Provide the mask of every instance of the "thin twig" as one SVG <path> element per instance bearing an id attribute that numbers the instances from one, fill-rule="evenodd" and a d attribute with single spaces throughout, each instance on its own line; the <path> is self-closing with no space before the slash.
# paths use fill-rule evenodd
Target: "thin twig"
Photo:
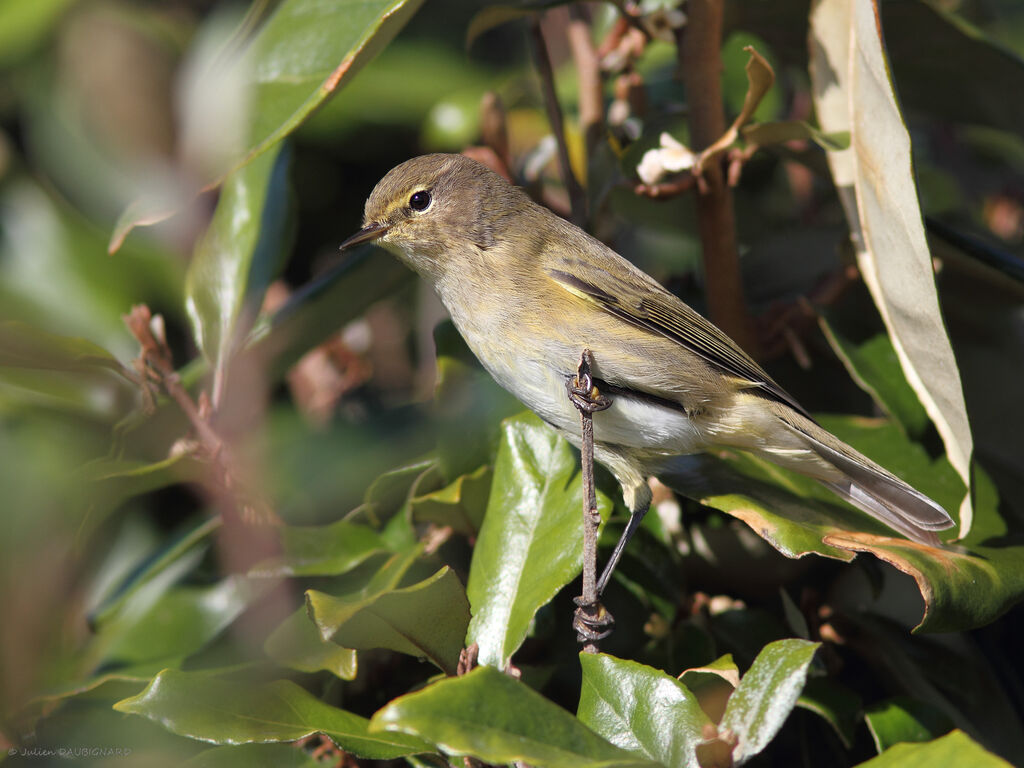
<path id="1" fill-rule="evenodd" d="M 712 320 L 749 352 L 757 354 L 756 337 L 744 297 L 736 240 L 735 221 L 731 192 L 726 183 L 720 162 L 711 162 L 704 170 L 696 199 L 698 227 L 702 245 L 708 305 Z M 683 30 L 679 46 L 679 59 L 688 99 L 690 135 L 694 148 L 705 148 L 714 143 L 726 130 L 720 82 L 722 67 L 721 50 L 723 6 L 720 0 L 690 0 L 686 6 L 689 22 Z"/>
<path id="2" fill-rule="evenodd" d="M 582 437 L 581 448 L 581 460 L 583 503 L 583 554 L 582 595 L 575 600 L 578 606 L 574 621 L 579 641 L 584 643 L 583 652 L 598 653 L 597 642 L 609 634 L 612 618 L 600 603 L 597 576 L 597 540 L 601 519 L 597 504 L 594 480 L 594 446 L 593 413 L 608 408 L 612 400 L 598 392 L 590 375 L 594 360 L 589 349 L 583 349 L 576 377 L 568 383 L 567 390 L 569 399 L 580 412 Z"/>
<path id="3" fill-rule="evenodd" d="M 569 197 L 572 222 L 581 227 L 585 226 L 587 216 L 585 192 L 573 173 L 566 141 L 562 111 L 558 102 L 554 84 L 554 75 L 541 28 L 539 17 L 534 17 L 530 24 L 530 41 L 541 83 L 547 115 L 556 141 L 559 171 Z"/>

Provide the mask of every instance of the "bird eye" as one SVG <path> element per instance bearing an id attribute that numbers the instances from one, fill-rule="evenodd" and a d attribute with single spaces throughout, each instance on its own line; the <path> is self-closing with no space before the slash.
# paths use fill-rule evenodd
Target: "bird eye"
<path id="1" fill-rule="evenodd" d="M 420 190 L 413 193 L 409 201 L 409 206 L 415 211 L 423 211 L 431 205 L 431 196 L 429 192 L 424 190 Z"/>

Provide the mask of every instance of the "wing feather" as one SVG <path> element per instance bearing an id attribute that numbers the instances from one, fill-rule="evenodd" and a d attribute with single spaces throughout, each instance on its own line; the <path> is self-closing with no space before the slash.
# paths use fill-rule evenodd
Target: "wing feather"
<path id="1" fill-rule="evenodd" d="M 727 335 L 679 299 L 652 280 L 638 285 L 628 282 L 592 264 L 574 262 L 574 273 L 553 269 L 547 270 L 547 274 L 565 289 L 624 321 L 675 341 L 749 388 L 762 390 L 770 398 L 786 404 L 807 418 L 812 417 Z M 622 300 L 618 297 L 638 297 L 635 301 Z"/>

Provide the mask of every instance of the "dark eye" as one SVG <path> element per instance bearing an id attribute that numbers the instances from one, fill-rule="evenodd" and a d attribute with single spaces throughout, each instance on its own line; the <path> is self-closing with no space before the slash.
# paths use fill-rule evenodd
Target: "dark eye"
<path id="1" fill-rule="evenodd" d="M 424 211 L 431 203 L 431 196 L 429 192 L 424 190 L 413 192 L 408 205 L 415 211 Z"/>

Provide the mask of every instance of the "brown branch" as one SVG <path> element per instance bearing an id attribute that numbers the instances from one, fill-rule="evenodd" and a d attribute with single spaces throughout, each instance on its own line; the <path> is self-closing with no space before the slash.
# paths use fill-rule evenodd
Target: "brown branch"
<path id="1" fill-rule="evenodd" d="M 534 17 L 530 24 L 530 41 L 541 83 L 547 115 L 557 144 L 557 154 L 560 174 L 569 197 L 571 210 L 571 221 L 578 226 L 584 227 L 587 219 L 585 192 L 573 173 L 566 142 L 563 117 L 555 89 L 553 70 L 541 29 L 539 17 Z"/>
<path id="2" fill-rule="evenodd" d="M 594 158 L 596 148 L 600 141 L 604 131 L 604 101 L 603 86 L 600 69 L 600 60 L 592 40 L 590 24 L 583 11 L 578 5 L 571 5 L 569 9 L 570 19 L 567 29 L 568 40 L 576 68 L 579 87 L 579 97 L 578 108 L 581 129 L 583 133 L 588 161 Z"/>
<path id="3" fill-rule="evenodd" d="M 732 198 L 720 162 L 712 162 L 705 168 L 696 202 L 699 234 L 702 244 L 708 306 L 711 319 L 747 351 L 757 355 L 756 336 L 744 297 L 739 263 Z M 688 100 L 690 136 L 694 147 L 704 148 L 713 144 L 726 130 L 720 82 L 721 72 L 722 0 L 690 0 L 686 7 L 689 21 L 682 33 L 679 46 L 679 59 Z"/>
<path id="4" fill-rule="evenodd" d="M 231 456 L 226 443 L 211 425 L 204 414 L 208 409 L 203 398 L 197 406 L 182 384 L 180 377 L 174 368 L 171 352 L 161 331 L 154 335 L 152 314 L 147 305 L 136 305 L 123 319 L 131 332 L 140 344 L 140 356 L 136 362 L 136 368 L 145 383 L 162 388 L 176 403 L 188 419 L 204 452 L 214 468 L 209 487 L 226 511 L 240 511 L 242 519 L 251 522 L 280 522 L 276 514 L 266 503 L 240 499 L 239 489 L 242 485 L 239 480 L 240 474 Z"/>

